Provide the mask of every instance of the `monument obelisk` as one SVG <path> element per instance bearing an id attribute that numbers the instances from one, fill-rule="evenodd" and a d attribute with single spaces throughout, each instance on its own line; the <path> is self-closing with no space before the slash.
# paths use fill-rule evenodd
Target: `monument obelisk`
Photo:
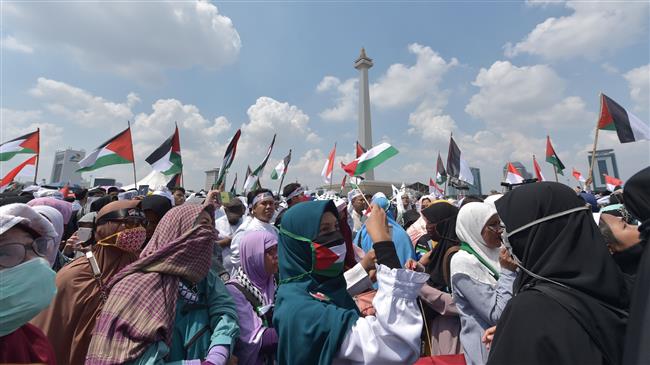
<path id="1" fill-rule="evenodd" d="M 358 126 L 358 140 L 362 147 L 367 150 L 373 147 L 372 142 L 372 136 L 370 110 L 369 92 L 368 71 L 373 65 L 372 59 L 367 56 L 364 48 L 362 48 L 359 56 L 354 65 L 355 69 L 359 70 L 359 103 Z M 368 182 L 374 180 L 374 170 L 370 170 L 365 173 L 365 178 Z"/>

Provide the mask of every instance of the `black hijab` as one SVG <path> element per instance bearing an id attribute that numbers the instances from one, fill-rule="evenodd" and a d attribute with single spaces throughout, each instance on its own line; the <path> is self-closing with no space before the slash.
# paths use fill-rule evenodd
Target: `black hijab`
<path id="1" fill-rule="evenodd" d="M 632 176 L 624 186 L 624 199 L 627 210 L 643 223 L 639 228 L 641 235 L 641 244 L 644 248 L 636 278 L 632 297 L 629 324 L 626 334 L 623 364 L 635 364 L 650 363 L 650 326 L 648 326 L 648 318 L 650 318 L 650 284 L 650 253 L 647 245 L 650 240 L 650 166 Z"/>
<path id="2" fill-rule="evenodd" d="M 509 237 L 514 254 L 522 261 L 522 265 L 532 272 L 565 285 L 570 289 L 535 278 L 522 271 L 518 275 L 513 288 L 515 295 L 532 288 L 540 291 L 558 302 L 584 329 L 609 363 L 620 363 L 623 346 L 623 335 L 627 319 L 617 310 L 626 310 L 628 296 L 622 274 L 608 252 L 604 241 L 592 217 L 590 210 L 582 210 L 540 223 Z M 508 193 L 494 203 L 508 233 L 536 220 L 560 212 L 586 205 L 569 187 L 555 182 L 541 182 L 524 185 Z M 508 332 L 499 334 L 499 345 L 509 349 L 508 338 L 526 335 L 530 330 L 525 322 L 507 327 Z M 561 340 L 563 333 L 559 332 L 545 335 Z M 545 315 L 537 308 L 530 308 L 531 315 Z"/>
<path id="3" fill-rule="evenodd" d="M 447 291 L 448 286 L 444 278 L 443 263 L 445 254 L 449 248 L 460 244 L 455 231 L 458 208 L 446 202 L 437 202 L 422 210 L 422 214 L 430 224 L 436 224 L 436 230 L 440 238 L 437 245 L 432 251 L 429 263 L 426 269 L 430 276 L 427 284 L 440 290 Z"/>
<path id="4" fill-rule="evenodd" d="M 166 197 L 158 195 L 148 195 L 142 199 L 141 206 L 142 211 L 149 210 L 153 211 L 160 219 L 172 208 L 171 200 Z"/>

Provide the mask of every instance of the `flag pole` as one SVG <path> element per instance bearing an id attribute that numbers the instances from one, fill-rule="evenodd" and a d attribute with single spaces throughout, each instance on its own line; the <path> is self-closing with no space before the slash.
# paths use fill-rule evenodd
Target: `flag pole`
<path id="1" fill-rule="evenodd" d="M 556 182 L 559 182 L 556 168 L 557 167 L 553 166 L 553 169 L 555 177 Z"/>
<path id="2" fill-rule="evenodd" d="M 284 177 L 285 179 L 286 172 L 288 169 L 288 163 L 287 166 L 284 166 L 284 170 L 281 177 L 278 190 L 278 196 L 282 195 L 281 194 L 281 190 L 283 183 Z M 291 156 L 292 152 L 291 148 L 288 155 Z"/>
<path id="3" fill-rule="evenodd" d="M 182 187 L 184 186 L 184 168 L 181 161 L 181 183 L 178 185 Z M 178 136 L 179 140 L 179 154 L 180 152 L 180 132 Z M 175 121 L 175 126 L 177 131 L 178 130 L 177 123 L 177 121 Z M 182 154 L 181 155 L 182 157 Z"/>
<path id="4" fill-rule="evenodd" d="M 595 153 L 596 151 L 599 134 L 599 120 L 601 119 L 598 119 L 596 125 L 595 135 L 594 142 L 592 150 L 591 160 L 589 169 L 588 178 L 591 179 L 591 184 L 586 184 L 586 186 L 587 190 L 591 186 L 595 188 L 595 183 L 593 177 L 592 179 L 593 170 L 595 159 Z M 602 115 L 602 106 L 603 108 L 602 101 L 603 101 L 602 92 L 600 94 L 600 110 Z"/>
<path id="5" fill-rule="evenodd" d="M 40 128 L 37 128 L 38 139 L 37 148 L 38 150 L 36 162 L 34 180 L 34 185 L 38 184 L 37 183 L 37 180 L 38 170 L 40 159 Z"/>
<path id="6" fill-rule="evenodd" d="M 138 189 L 137 182 L 136 173 L 135 158 L 135 154 L 132 162 L 133 170 L 134 186 L 136 190 Z M 130 135 L 131 134 L 130 125 L 130 121 L 127 121 Z M 132 138 L 131 137 L 132 151 L 134 150 Z"/>

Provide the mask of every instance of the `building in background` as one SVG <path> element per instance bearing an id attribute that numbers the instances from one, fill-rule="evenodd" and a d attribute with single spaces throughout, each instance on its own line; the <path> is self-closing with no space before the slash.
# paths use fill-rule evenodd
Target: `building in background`
<path id="1" fill-rule="evenodd" d="M 453 179 L 453 183 L 449 183 L 447 186 L 447 194 L 448 196 L 457 198 L 462 195 L 463 196 L 473 195 L 474 196 L 478 196 L 482 195 L 482 191 L 480 169 L 474 167 L 470 167 L 470 172 L 471 170 L 473 176 L 474 184 L 469 184 L 463 181 Z"/>
<path id="2" fill-rule="evenodd" d="M 81 174 L 75 171 L 80 168 L 78 163 L 85 157 L 85 150 L 77 150 L 67 149 L 65 150 L 60 150 L 55 152 L 54 162 L 50 179 L 50 183 L 54 184 L 58 183 L 71 184 L 80 184 L 82 180 L 81 178 Z"/>
<path id="3" fill-rule="evenodd" d="M 528 172 L 526 168 L 521 162 L 515 161 L 510 163 L 520 172 L 524 180 L 532 179 L 533 175 L 529 172 Z M 503 169 L 503 177 L 502 181 L 505 181 L 505 178 L 507 174 L 508 165 L 506 164 Z"/>
<path id="4" fill-rule="evenodd" d="M 619 174 L 617 166 L 616 157 L 613 149 L 595 150 L 595 161 L 591 177 L 594 185 L 594 190 L 600 191 L 601 190 L 606 190 L 606 184 L 604 174 L 618 178 L 619 178 Z M 588 161 L 590 167 L 592 158 L 592 152 L 588 151 Z"/>
<path id="5" fill-rule="evenodd" d="M 204 188 L 205 191 L 208 191 L 212 189 L 213 184 L 215 184 L 217 180 L 219 172 L 219 168 L 215 168 L 205 171 L 206 176 Z M 225 177 L 224 180 L 224 186 L 226 186 L 225 181 Z"/>

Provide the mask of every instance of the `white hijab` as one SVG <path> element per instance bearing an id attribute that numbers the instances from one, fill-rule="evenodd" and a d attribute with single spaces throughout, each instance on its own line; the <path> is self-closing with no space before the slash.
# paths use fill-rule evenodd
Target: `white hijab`
<path id="1" fill-rule="evenodd" d="M 478 202 L 471 202 L 463 206 L 459 211 L 456 224 L 456 234 L 461 241 L 465 242 L 479 255 L 494 268 L 499 272 L 500 271 L 499 256 L 500 248 L 489 248 L 480 234 L 487 221 L 498 211 L 489 204 Z M 460 251 L 452 257 L 451 274 L 452 276 L 457 273 L 463 273 L 478 281 L 492 285 L 496 284 L 496 280 L 492 276 L 489 270 L 476 258 L 472 255 L 464 251 Z"/>
<path id="2" fill-rule="evenodd" d="M 61 213 L 56 209 L 50 206 L 46 206 L 34 206 L 33 209 L 45 217 L 52 225 L 57 235 L 56 240 L 48 246 L 48 251 L 46 259 L 53 265 L 55 260 L 64 231 L 64 219 Z"/>

